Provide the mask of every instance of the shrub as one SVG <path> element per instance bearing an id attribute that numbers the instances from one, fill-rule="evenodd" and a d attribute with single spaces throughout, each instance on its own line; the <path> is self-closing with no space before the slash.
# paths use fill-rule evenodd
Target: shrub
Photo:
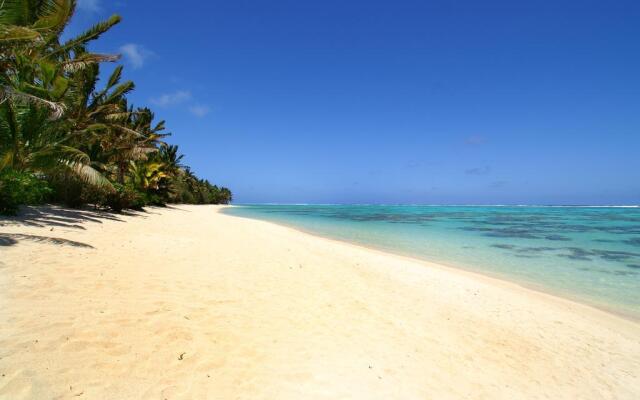
<path id="1" fill-rule="evenodd" d="M 166 206 L 166 202 L 163 195 L 161 194 L 150 192 L 146 192 L 143 197 L 145 205 L 161 206 L 162 207 Z"/>
<path id="2" fill-rule="evenodd" d="M 104 205 L 116 212 L 120 212 L 124 209 L 129 208 L 136 209 L 140 209 L 145 205 L 144 198 L 141 194 L 131 187 L 117 183 L 114 183 L 114 191 L 107 194 L 106 193 Z"/>
<path id="3" fill-rule="evenodd" d="M 18 211 L 20 205 L 30 205 L 41 204 L 48 200 L 52 191 L 45 180 L 31 173 L 12 170 L 0 171 L 0 214 L 13 215 Z"/>
<path id="4" fill-rule="evenodd" d="M 82 189 L 79 201 L 83 204 L 91 204 L 95 206 L 105 205 L 107 196 L 111 193 L 111 189 L 106 187 L 101 187 L 90 185 L 85 185 Z"/>
<path id="5" fill-rule="evenodd" d="M 55 202 L 63 203 L 65 206 L 73 208 L 78 208 L 85 204 L 86 202 L 83 195 L 85 188 L 85 184 L 79 179 L 76 176 L 68 174 L 56 174 L 48 177 L 49 183 L 53 190 L 53 195 L 52 197 Z"/>

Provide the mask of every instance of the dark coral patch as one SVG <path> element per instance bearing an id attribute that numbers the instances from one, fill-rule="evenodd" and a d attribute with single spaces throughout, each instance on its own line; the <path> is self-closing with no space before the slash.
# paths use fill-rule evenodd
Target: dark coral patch
<path id="1" fill-rule="evenodd" d="M 503 249 L 514 249 L 515 247 L 514 245 L 504 244 L 492 244 L 491 247 L 493 247 Z"/>
<path id="2" fill-rule="evenodd" d="M 632 246 L 636 246 L 640 247 L 640 238 L 636 237 L 637 238 L 632 238 L 624 241 L 624 243 L 628 244 Z"/>
<path id="3" fill-rule="evenodd" d="M 571 239 L 565 236 L 559 235 L 549 235 L 545 236 L 545 239 L 553 241 L 570 241 Z"/>

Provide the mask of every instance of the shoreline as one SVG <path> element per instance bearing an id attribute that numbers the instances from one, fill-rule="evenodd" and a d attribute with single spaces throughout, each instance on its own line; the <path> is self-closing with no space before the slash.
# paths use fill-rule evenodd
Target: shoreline
<path id="1" fill-rule="evenodd" d="M 620 311 L 570 296 L 569 292 L 563 293 L 558 293 L 539 284 L 520 282 L 498 274 L 492 274 L 491 271 L 482 272 L 469 268 L 440 261 L 434 261 L 395 251 L 391 249 L 383 249 L 347 240 L 338 239 L 326 236 L 291 225 L 267 220 L 222 213 L 223 215 L 271 224 L 322 240 L 349 246 L 390 256 L 402 258 L 408 261 L 422 264 L 427 268 L 438 268 L 454 274 L 460 273 L 469 276 L 473 279 L 486 280 L 491 284 L 504 285 L 514 290 L 523 290 L 535 295 L 543 296 L 557 301 L 568 302 L 575 306 L 584 308 L 588 312 L 593 312 L 607 316 L 621 319 L 640 326 L 640 316 Z M 234 207 L 234 205 L 221 205 L 216 212 L 220 212 L 224 209 Z"/>
<path id="2" fill-rule="evenodd" d="M 371 399 L 442 398 L 506 399 L 519 398 L 596 399 L 605 398 L 636 399 L 640 394 L 640 324 L 580 303 L 532 290 L 508 281 L 306 233 L 271 222 L 226 215 L 216 206 L 180 205 L 118 215 L 86 210 L 39 208 L 28 217 L 0 225 L 0 399 L 98 398 L 185 399 L 195 398 L 288 399 L 366 398 Z"/>

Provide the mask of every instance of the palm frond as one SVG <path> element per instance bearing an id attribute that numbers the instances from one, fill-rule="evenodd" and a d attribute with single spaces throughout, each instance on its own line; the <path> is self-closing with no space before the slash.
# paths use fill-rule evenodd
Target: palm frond
<path id="1" fill-rule="evenodd" d="M 131 113 L 129 112 L 116 112 L 105 115 L 104 117 L 107 121 L 114 122 L 118 122 L 122 123 L 126 121 L 131 115 Z"/>
<path id="2" fill-rule="evenodd" d="M 105 90 L 109 90 L 112 87 L 118 84 L 121 78 L 123 69 L 123 66 L 119 65 L 114 70 L 110 76 Z"/>
<path id="3" fill-rule="evenodd" d="M 125 133 L 131 135 L 132 137 L 146 139 L 147 137 L 141 133 L 135 130 L 129 128 L 125 126 L 117 124 L 110 125 L 112 128 L 123 133 Z"/>
<path id="4" fill-rule="evenodd" d="M 123 108 L 120 104 L 116 103 L 107 103 L 105 104 L 100 104 L 95 106 L 90 113 L 91 116 L 98 115 L 106 115 L 123 112 Z"/>
<path id="5" fill-rule="evenodd" d="M 9 149 L 7 149 L 4 154 L 3 153 L 1 157 L 0 155 L 0 171 L 12 165 L 14 157 L 14 152 Z"/>
<path id="6" fill-rule="evenodd" d="M 113 186 L 111 182 L 102 174 L 91 166 L 87 164 L 74 162 L 70 162 L 66 164 L 72 173 L 73 172 L 80 179 L 88 184 L 92 185 L 96 187 L 100 187 L 109 189 L 113 190 Z"/>
<path id="7" fill-rule="evenodd" d="M 155 147 L 136 146 L 132 149 L 130 154 L 132 159 L 135 160 L 143 160 L 147 159 L 148 155 L 152 153 L 154 153 L 158 151 L 159 150 Z"/>
<path id="8" fill-rule="evenodd" d="M 42 41 L 42 38 L 39 32 L 30 28 L 21 26 L 0 25 L 0 42 L 36 41 Z"/>
<path id="9" fill-rule="evenodd" d="M 30 2 L 22 0 L 4 0 L 0 5 L 0 24 L 5 25 L 30 25 L 34 22 L 35 18 Z"/>
<path id="10" fill-rule="evenodd" d="M 75 1 L 71 0 L 45 0 L 40 2 L 39 6 L 36 12 L 38 18 L 32 26 L 34 29 L 42 31 L 45 30 L 49 30 L 58 33 L 62 31 L 69 21 L 75 9 Z"/>
<path id="11" fill-rule="evenodd" d="M 97 23 L 92 27 L 78 36 L 66 42 L 57 49 L 48 54 L 47 56 L 71 50 L 79 46 L 83 46 L 90 41 L 97 39 L 101 35 L 120 22 L 122 18 L 118 15 L 113 15 L 105 21 Z"/>
<path id="12" fill-rule="evenodd" d="M 112 92 L 108 94 L 104 101 L 106 103 L 111 103 L 118 100 L 123 96 L 131 91 L 135 88 L 135 84 L 131 81 L 127 81 L 117 86 Z"/>
<path id="13" fill-rule="evenodd" d="M 71 73 L 86 69 L 88 66 L 103 62 L 114 62 L 120 60 L 120 55 L 96 54 L 83 54 L 83 55 L 75 59 L 63 62 L 62 65 L 64 72 Z"/>
<path id="14" fill-rule="evenodd" d="M 18 91 L 8 86 L 0 86 L 0 103 L 1 103 L 11 98 L 27 102 L 39 106 L 43 106 L 49 108 L 51 112 L 50 117 L 51 120 L 59 119 L 64 113 L 66 106 L 62 103 L 54 102 L 26 93 Z"/>

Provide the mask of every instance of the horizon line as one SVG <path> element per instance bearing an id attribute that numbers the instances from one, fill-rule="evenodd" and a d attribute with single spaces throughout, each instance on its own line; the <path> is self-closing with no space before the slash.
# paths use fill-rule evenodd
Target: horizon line
<path id="1" fill-rule="evenodd" d="M 640 208 L 640 204 L 611 204 L 597 205 L 575 204 L 439 204 L 417 203 L 287 203 L 271 202 L 253 203 L 234 203 L 234 205 L 271 205 L 275 206 L 279 205 L 288 206 L 371 206 L 414 206 L 437 207 L 531 207 L 584 208 Z"/>

